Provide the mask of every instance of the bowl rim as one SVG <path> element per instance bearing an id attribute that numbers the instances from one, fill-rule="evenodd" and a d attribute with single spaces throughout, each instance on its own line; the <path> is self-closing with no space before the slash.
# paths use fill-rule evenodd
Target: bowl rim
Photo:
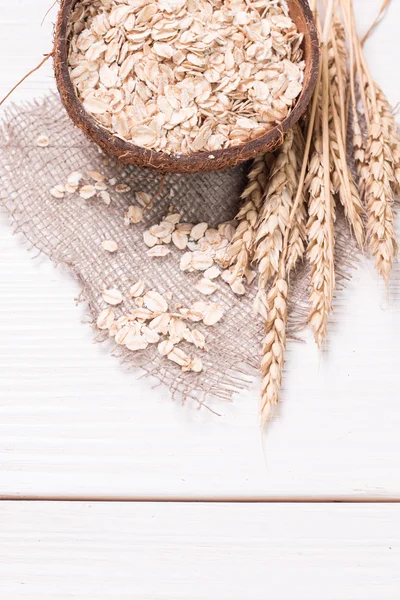
<path id="1" fill-rule="evenodd" d="M 264 152 L 271 152 L 282 144 L 285 133 L 291 129 L 304 114 L 312 97 L 318 77 L 320 50 L 318 34 L 313 15 L 307 0 L 289 0 L 289 4 L 297 4 L 304 18 L 311 47 L 307 72 L 309 76 L 297 101 L 289 115 L 279 124 L 260 137 L 226 149 L 179 154 L 170 154 L 138 146 L 116 136 L 100 125 L 84 108 L 76 93 L 69 73 L 67 29 L 69 13 L 78 0 L 61 0 L 56 27 L 54 43 L 54 65 L 56 81 L 61 99 L 70 117 L 78 128 L 82 130 L 105 151 L 113 154 L 123 162 L 145 166 L 165 172 L 188 172 L 211 171 L 233 166 L 251 159 Z"/>

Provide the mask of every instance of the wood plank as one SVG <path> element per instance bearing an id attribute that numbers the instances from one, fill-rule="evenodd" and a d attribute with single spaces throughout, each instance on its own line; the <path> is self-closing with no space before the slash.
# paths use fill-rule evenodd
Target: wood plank
<path id="1" fill-rule="evenodd" d="M 327 353 L 320 357 L 312 344 L 290 346 L 281 415 L 262 441 L 257 422 L 258 381 L 248 391 L 235 398 L 234 404 L 215 404 L 222 418 L 172 403 L 165 388 L 152 389 L 149 381 L 137 381 L 134 374 L 125 372 L 105 347 L 93 345 L 90 328 L 81 322 L 85 317 L 84 307 L 76 307 L 72 299 L 80 294 L 78 286 L 62 268 L 57 270 L 44 259 L 33 260 L 19 238 L 12 237 L 6 216 L 0 216 L 0 275 L 2 292 L 0 306 L 0 495 L 7 497 L 204 498 L 399 498 L 400 417 L 398 356 L 400 348 L 399 269 L 388 301 L 383 284 L 378 282 L 370 264 L 364 264 L 338 304 Z M 3 92 L 46 52 L 51 38 L 51 17 L 42 29 L 39 23 L 51 0 L 0 2 L 0 22 L 3 26 L 0 41 L 0 87 Z M 392 3 L 390 12 L 367 48 L 372 71 L 395 103 L 400 97 L 400 80 L 396 73 L 400 5 Z M 49 87 L 51 70 L 49 66 L 18 90 L 15 99 L 28 99 Z M 357 1 L 361 30 L 366 28 L 380 4 L 380 0 Z"/>
<path id="2" fill-rule="evenodd" d="M 400 587 L 400 507 L 396 505 L 343 505 L 209 504 L 27 503 L 0 503 L 0 593 L 3 600 L 89 599 L 138 600 L 263 600 L 267 598 L 279 600 L 397 600 Z"/>

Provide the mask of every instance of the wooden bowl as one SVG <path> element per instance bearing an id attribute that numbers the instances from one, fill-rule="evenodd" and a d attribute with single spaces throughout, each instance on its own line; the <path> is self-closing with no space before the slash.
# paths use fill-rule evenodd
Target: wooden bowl
<path id="1" fill-rule="evenodd" d="M 303 90 L 289 116 L 280 124 L 261 137 L 231 148 L 213 151 L 211 160 L 209 152 L 197 152 L 178 156 L 143 148 L 118 138 L 99 125 L 95 121 L 84 109 L 76 94 L 69 74 L 68 61 L 68 41 L 67 36 L 69 16 L 77 0 L 61 0 L 55 34 L 54 51 L 54 65 L 57 84 L 61 99 L 72 121 L 78 127 L 107 153 L 116 157 L 122 162 L 155 169 L 165 173 L 171 172 L 188 173 L 212 171 L 232 167 L 265 152 L 272 151 L 282 143 L 284 134 L 291 129 L 304 113 L 310 101 L 316 84 L 319 64 L 319 42 L 314 20 L 307 0 L 288 0 L 290 15 L 300 32 L 304 34 L 303 48 L 306 65 Z"/>

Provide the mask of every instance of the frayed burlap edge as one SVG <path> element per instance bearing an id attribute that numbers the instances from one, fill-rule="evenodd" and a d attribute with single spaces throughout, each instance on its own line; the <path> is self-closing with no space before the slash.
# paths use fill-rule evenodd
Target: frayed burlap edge
<path id="1" fill-rule="evenodd" d="M 161 177 L 149 171 L 116 163 L 111 160 L 109 166 L 104 166 L 104 155 L 76 129 L 68 119 L 56 94 L 51 94 L 43 100 L 8 107 L 2 123 L 0 151 L 1 201 L 9 215 L 15 233 L 22 233 L 29 244 L 58 264 L 66 265 L 73 273 L 82 288 L 80 300 L 87 303 L 96 340 L 100 342 L 110 340 L 95 325 L 102 303 L 100 292 L 103 285 L 112 286 L 118 281 L 126 291 L 129 282 L 124 272 L 129 264 L 135 265 L 132 270 L 148 276 L 150 286 L 165 292 L 169 285 L 178 301 L 185 305 L 199 298 L 190 285 L 195 279 L 179 272 L 179 251 L 173 252 L 166 265 L 148 258 L 142 239 L 143 230 L 163 217 L 171 202 L 189 222 L 209 221 L 214 225 L 232 218 L 237 210 L 240 194 L 245 184 L 246 165 L 221 172 L 195 175 L 171 175 L 153 210 L 148 213 L 144 223 L 128 230 L 122 225 L 124 212 L 133 200 L 116 194 L 110 208 L 98 201 L 83 201 L 74 195 L 59 202 L 50 196 L 49 189 L 58 183 L 65 183 L 68 173 L 77 170 L 97 169 L 121 182 L 130 181 L 133 191 L 146 191 L 153 196 L 159 188 Z M 174 398 L 183 402 L 189 398 L 210 409 L 211 398 L 229 401 L 235 393 L 247 388 L 256 374 L 263 335 L 263 323 L 252 315 L 252 303 L 256 290 L 253 286 L 244 297 L 233 296 L 228 286 L 222 285 L 218 299 L 226 308 L 226 318 L 208 333 L 209 349 L 205 356 L 206 369 L 203 374 L 182 373 L 178 367 L 157 354 L 154 348 L 135 354 L 119 346 L 111 350 L 128 369 L 139 368 L 169 388 Z M 307 322 L 309 282 L 309 266 L 303 262 L 291 278 L 288 337 L 295 340 Z M 336 226 L 336 264 L 339 289 L 349 280 L 359 258 L 355 242 L 339 207 Z M 119 242 L 118 265 L 98 249 L 104 234 Z M 39 148 L 35 141 L 40 134 L 47 134 L 52 142 L 48 148 Z"/>

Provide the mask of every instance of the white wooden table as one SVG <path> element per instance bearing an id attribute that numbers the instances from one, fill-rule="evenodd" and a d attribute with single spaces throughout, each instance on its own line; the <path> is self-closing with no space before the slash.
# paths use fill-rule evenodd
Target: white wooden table
<path id="1" fill-rule="evenodd" d="M 262 439 L 258 425 L 258 381 L 231 404 L 218 404 L 220 418 L 189 405 L 183 407 L 172 402 L 167 391 L 124 371 L 107 350 L 93 343 L 91 329 L 84 324 L 85 308 L 74 303 L 80 288 L 67 271 L 56 268 L 44 258 L 33 260 L 20 238 L 12 236 L 7 217 L 0 212 L 0 596 L 1 600 L 40 599 L 235 600 L 399 600 L 400 588 L 400 271 L 398 265 L 389 296 L 366 260 L 337 303 L 328 349 L 321 357 L 312 343 L 290 346 L 281 415 Z M 0 0 L 0 97 L 51 49 L 53 9 L 43 26 L 39 25 L 52 0 Z M 366 47 L 372 72 L 394 103 L 400 100 L 399 49 L 400 2 L 394 0 L 387 16 Z M 13 101 L 28 100 L 54 86 L 49 64 L 14 93 Z M 365 31 L 379 8 L 380 0 L 357 0 L 356 5 L 360 31 Z"/>

